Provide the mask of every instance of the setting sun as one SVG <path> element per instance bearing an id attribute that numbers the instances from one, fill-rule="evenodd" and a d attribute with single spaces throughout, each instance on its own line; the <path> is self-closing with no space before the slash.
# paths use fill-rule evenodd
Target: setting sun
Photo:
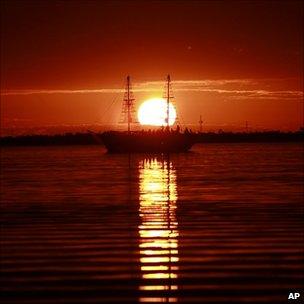
<path id="1" fill-rule="evenodd" d="M 163 126 L 167 124 L 167 102 L 165 99 L 161 98 L 154 98 L 146 101 L 141 104 L 138 111 L 138 119 L 141 125 Z M 171 102 L 169 105 L 169 124 L 171 127 L 174 123 L 176 118 L 176 111 Z"/>

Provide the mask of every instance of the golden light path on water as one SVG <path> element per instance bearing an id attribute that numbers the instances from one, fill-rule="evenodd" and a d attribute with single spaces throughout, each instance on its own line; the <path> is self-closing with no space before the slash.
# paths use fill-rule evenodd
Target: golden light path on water
<path id="1" fill-rule="evenodd" d="M 155 159 L 146 159 L 141 162 L 139 166 L 139 179 L 140 201 L 139 214 L 141 218 L 141 222 L 139 226 L 139 233 L 140 239 L 139 243 L 140 255 L 140 264 L 142 276 L 142 283 L 139 288 L 143 292 L 149 292 L 149 296 L 140 298 L 139 302 L 177 302 L 177 298 L 172 296 L 170 292 L 179 289 L 176 283 L 178 267 L 177 262 L 179 261 L 178 254 L 178 224 L 176 216 L 176 203 L 177 199 L 176 178 L 176 173 L 169 160 L 161 161 Z M 162 296 L 153 297 L 153 291 L 163 291 Z"/>

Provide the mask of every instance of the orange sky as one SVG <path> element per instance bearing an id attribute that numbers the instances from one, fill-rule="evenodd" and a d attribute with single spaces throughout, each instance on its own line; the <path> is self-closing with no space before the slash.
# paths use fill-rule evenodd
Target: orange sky
<path id="1" fill-rule="evenodd" d="M 38 132 L 42 130 L 47 132 L 56 127 L 62 131 L 79 126 L 115 124 L 119 116 L 124 78 L 129 73 L 132 77 L 137 106 L 147 98 L 162 96 L 163 82 L 168 72 L 172 76 L 174 94 L 182 124 L 195 126 L 201 113 L 206 129 L 243 129 L 247 120 L 251 129 L 299 129 L 303 120 L 303 3 L 299 1 L 228 1 L 147 1 L 143 2 L 135 1 L 1 1 L 1 127 L 4 134 Z M 108 108 L 114 100 L 114 105 Z"/>

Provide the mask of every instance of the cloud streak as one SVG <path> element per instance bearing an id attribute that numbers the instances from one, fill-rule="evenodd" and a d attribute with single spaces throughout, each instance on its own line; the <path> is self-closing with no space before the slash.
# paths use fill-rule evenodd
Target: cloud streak
<path id="1" fill-rule="evenodd" d="M 259 87 L 263 86 L 257 80 L 249 79 L 232 79 L 210 80 L 177 80 L 172 82 L 173 86 L 174 92 L 198 92 L 222 95 L 230 99 L 263 99 L 267 100 L 271 99 L 276 100 L 292 100 L 299 101 L 303 100 L 303 91 L 295 90 L 267 90 Z M 1 92 L 1 96 L 10 96 L 44 94 L 116 94 L 123 93 L 125 89 L 115 88 L 100 88 L 96 89 L 35 89 L 13 90 L 9 90 Z M 164 81 L 146 81 L 148 82 L 134 83 L 133 88 L 134 92 L 161 92 L 164 86 Z M 264 83 L 270 80 L 263 79 Z"/>

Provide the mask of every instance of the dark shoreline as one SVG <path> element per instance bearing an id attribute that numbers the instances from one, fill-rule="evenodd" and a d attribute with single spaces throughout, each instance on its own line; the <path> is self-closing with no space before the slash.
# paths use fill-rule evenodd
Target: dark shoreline
<path id="1" fill-rule="evenodd" d="M 243 132 L 221 132 L 191 133 L 188 135 L 193 137 L 197 143 L 252 143 L 260 142 L 264 143 L 289 142 L 304 142 L 304 131 L 301 130 L 296 132 L 282 132 L 278 131 L 256 132 L 251 132 L 247 133 Z M 100 137 L 101 133 L 91 134 L 93 133 L 70 133 L 54 135 L 34 135 L 10 136 L 0 137 L 0 146 L 42 146 L 63 145 L 61 146 L 70 145 L 91 145 L 102 144 Z"/>

